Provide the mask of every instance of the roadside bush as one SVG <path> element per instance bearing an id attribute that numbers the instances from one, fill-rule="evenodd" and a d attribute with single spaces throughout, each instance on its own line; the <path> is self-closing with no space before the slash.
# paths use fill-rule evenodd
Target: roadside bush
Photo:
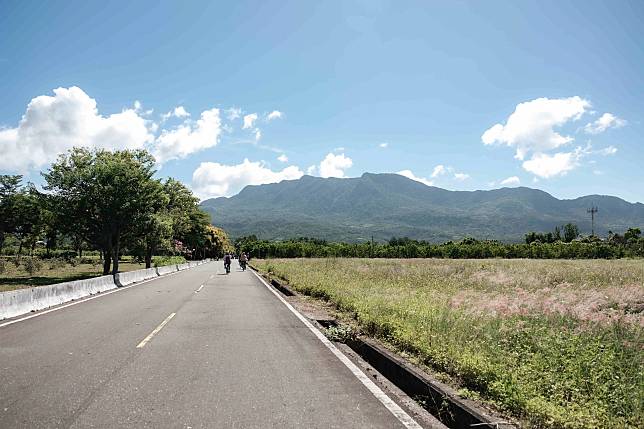
<path id="1" fill-rule="evenodd" d="M 54 270 L 62 268 L 66 265 L 66 261 L 62 258 L 55 257 L 57 258 L 51 258 L 49 261 L 49 268 L 50 270 Z"/>
<path id="2" fill-rule="evenodd" d="M 88 264 L 92 265 L 96 264 L 96 259 L 88 257 L 83 257 L 79 259 L 79 263 L 82 264 Z"/>
<path id="3" fill-rule="evenodd" d="M 31 258 L 26 258 L 23 264 L 24 270 L 31 276 L 35 275 L 34 274 L 42 269 L 42 263 L 38 258 L 30 257 Z"/>
<path id="4" fill-rule="evenodd" d="M 0 274 L 4 274 L 4 273 L 6 270 L 6 261 L 4 259 L 0 259 Z"/>
<path id="5" fill-rule="evenodd" d="M 74 257 L 71 258 L 66 261 L 73 267 L 76 267 L 78 264 L 78 259 Z"/>
<path id="6" fill-rule="evenodd" d="M 22 258 L 19 256 L 16 256 L 11 260 L 17 269 L 20 265 L 22 261 Z"/>
<path id="7" fill-rule="evenodd" d="M 158 267 L 170 265 L 181 264 L 185 263 L 186 259 L 182 256 L 156 256 L 158 257 L 153 257 L 152 262 L 154 267 Z"/>

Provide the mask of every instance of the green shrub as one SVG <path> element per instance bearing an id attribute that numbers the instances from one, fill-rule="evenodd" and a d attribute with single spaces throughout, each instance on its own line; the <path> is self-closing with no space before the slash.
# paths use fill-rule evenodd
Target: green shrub
<path id="1" fill-rule="evenodd" d="M 54 257 L 56 258 L 51 258 L 49 261 L 49 268 L 50 270 L 54 270 L 62 268 L 66 265 L 66 261 L 62 258 Z"/>
<path id="2" fill-rule="evenodd" d="M 0 274 L 4 274 L 4 273 L 6 270 L 6 261 L 4 259 L 0 259 Z"/>
<path id="3" fill-rule="evenodd" d="M 38 258 L 32 257 L 28 257 L 30 258 L 26 258 L 23 264 L 24 270 L 31 276 L 35 275 L 34 274 L 42 269 L 42 263 Z"/>
<path id="4" fill-rule="evenodd" d="M 152 262 L 154 267 L 158 267 L 170 265 L 181 264 L 185 263 L 186 259 L 182 256 L 156 256 L 158 257 L 153 257 Z"/>

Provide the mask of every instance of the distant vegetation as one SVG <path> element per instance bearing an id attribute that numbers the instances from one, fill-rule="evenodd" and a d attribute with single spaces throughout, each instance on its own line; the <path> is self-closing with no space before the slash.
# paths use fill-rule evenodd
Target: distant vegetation
<path id="1" fill-rule="evenodd" d="M 591 235 L 591 218 L 586 210 L 592 206 L 600 206 L 595 216 L 595 234 L 605 237 L 609 231 L 625 231 L 630 227 L 644 227 L 644 204 L 628 202 L 616 197 L 601 195 L 591 195 L 569 200 L 560 200 L 541 190 L 523 187 L 473 191 L 451 191 L 426 185 L 395 174 L 365 174 L 360 177 L 352 178 L 324 178 L 305 176 L 300 179 L 256 186 L 248 186 L 235 196 L 205 200 L 200 206 L 210 213 L 220 226 L 235 238 L 254 234 L 262 239 L 282 241 L 299 237 L 310 237 L 330 241 L 354 243 L 366 242 L 373 236 L 376 241 L 383 242 L 394 236 L 426 241 L 436 244 L 472 237 L 482 240 L 488 239 L 511 243 L 522 243 L 527 231 L 552 231 L 554 227 L 570 223 L 577 225 L 581 234 Z"/>
<path id="2" fill-rule="evenodd" d="M 644 238 L 638 228 L 630 228 L 623 235 L 611 232 L 607 238 L 603 240 L 595 236 L 578 238 L 578 228 L 573 224 L 568 224 L 561 228 L 564 234 L 559 236 L 559 227 L 554 233 L 539 233 L 531 232 L 525 235 L 525 244 L 510 244 L 492 240 L 478 240 L 469 238 L 456 242 L 436 244 L 404 238 L 393 238 L 385 243 L 368 242 L 358 243 L 339 243 L 309 238 L 303 238 L 280 241 L 259 240 L 254 236 L 241 237 L 235 241 L 238 251 L 243 251 L 255 258 L 341 257 L 362 258 L 440 258 L 463 259 L 502 258 L 557 259 L 592 259 L 603 258 L 610 259 L 626 257 L 644 257 Z"/>
<path id="3" fill-rule="evenodd" d="M 296 291 L 332 302 L 346 324 L 353 324 L 364 333 L 378 338 L 430 368 L 448 376 L 464 396 L 484 399 L 524 421 L 529 428 L 641 428 L 644 424 L 642 369 L 644 365 L 642 350 L 644 318 L 644 273 L 641 260 L 609 260 L 581 261 L 559 260 L 389 260 L 324 258 L 292 260 L 266 260 L 253 262 L 262 270 L 286 280 Z"/>
<path id="4" fill-rule="evenodd" d="M 223 230 L 210 225 L 210 216 L 198 207 L 199 201 L 185 185 L 171 178 L 164 181 L 154 178 L 155 159 L 146 151 L 108 151 L 76 148 L 60 157 L 43 175 L 45 182 L 43 193 L 30 183 L 22 184 L 22 176 L 0 175 L 0 252 L 15 256 L 11 261 L 17 266 L 38 267 L 35 257 L 48 258 L 60 257 L 67 261 L 82 256 L 84 250 L 96 252 L 101 257 L 103 274 L 118 272 L 120 256 L 129 255 L 151 267 L 154 255 L 180 256 L 192 259 L 218 256 L 231 246 Z"/>

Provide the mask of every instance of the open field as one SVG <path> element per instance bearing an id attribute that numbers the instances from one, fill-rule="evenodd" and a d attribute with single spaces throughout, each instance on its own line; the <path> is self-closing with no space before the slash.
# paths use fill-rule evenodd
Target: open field
<path id="1" fill-rule="evenodd" d="M 253 262 L 257 267 L 285 279 L 298 291 L 330 301 L 344 314 L 354 319 L 365 333 L 379 338 L 432 369 L 446 375 L 466 395 L 483 398 L 524 421 L 527 427 L 544 428 L 642 427 L 644 423 L 644 312 L 644 260 L 470 260 L 276 259 Z"/>
<path id="2" fill-rule="evenodd" d="M 0 273 L 0 292 L 18 289 L 84 279 L 102 275 L 102 265 L 98 258 L 82 258 L 82 263 L 78 262 L 71 263 L 61 259 L 36 259 L 37 269 L 31 274 L 27 271 L 26 263 L 29 258 L 24 257 L 17 267 L 13 262 L 13 258 L 4 261 L 4 272 Z M 129 258 L 119 262 L 119 272 L 126 272 L 145 268 L 145 264 L 134 262 Z M 165 265 L 166 260 L 168 264 L 184 262 L 185 258 L 163 258 L 158 260 L 158 266 Z"/>

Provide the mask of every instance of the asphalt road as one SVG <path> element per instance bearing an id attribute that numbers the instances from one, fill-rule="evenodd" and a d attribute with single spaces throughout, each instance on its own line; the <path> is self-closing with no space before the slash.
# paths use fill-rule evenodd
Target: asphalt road
<path id="1" fill-rule="evenodd" d="M 177 428 L 354 427 L 395 428 L 404 426 L 314 334 L 311 330 L 250 272 L 239 272 L 234 261 L 232 274 L 224 275 L 222 263 L 212 263 L 125 289 L 111 294 L 0 328 L 0 428 L 36 427 L 124 427 Z"/>

